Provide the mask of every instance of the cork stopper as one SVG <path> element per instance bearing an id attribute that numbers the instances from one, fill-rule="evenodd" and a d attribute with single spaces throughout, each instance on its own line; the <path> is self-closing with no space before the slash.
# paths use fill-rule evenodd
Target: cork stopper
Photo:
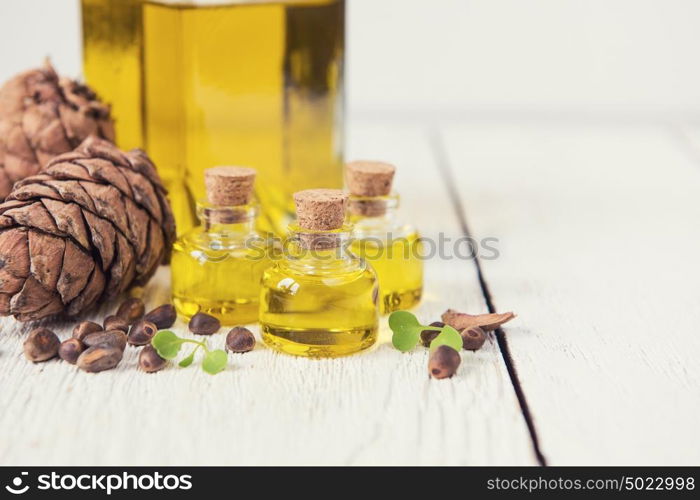
<path id="1" fill-rule="evenodd" d="M 388 196 L 391 192 L 392 184 L 396 168 L 392 165 L 387 163 L 374 161 L 356 161 L 347 164 L 345 170 L 348 189 L 353 196 L 367 198 Z M 354 215 L 359 215 L 369 217 L 377 217 L 386 214 L 386 200 L 380 199 L 375 200 L 369 199 L 352 199 L 349 205 L 349 212 Z"/>
<path id="2" fill-rule="evenodd" d="M 334 189 L 310 189 L 294 193 L 294 198 L 298 223 L 301 228 L 313 231 L 328 231 L 338 229 L 342 227 L 345 219 L 345 213 L 348 196 L 340 190 Z"/>
<path id="3" fill-rule="evenodd" d="M 248 204 L 251 200 L 256 171 L 252 168 L 232 166 L 217 166 L 205 170 L 205 183 L 208 202 L 213 205 L 224 206 L 236 206 Z"/>
<path id="4" fill-rule="evenodd" d="M 340 190 L 332 189 L 310 189 L 294 193 L 298 225 L 302 230 L 317 231 L 330 231 L 339 229 L 344 225 L 346 207 L 348 196 Z M 306 248 L 319 250 L 335 248 L 339 246 L 341 242 L 340 234 L 324 233 L 317 234 L 313 233 L 301 233 L 299 236 L 301 244 Z"/>
<path id="5" fill-rule="evenodd" d="M 365 197 L 386 196 L 390 194 L 394 175 L 396 169 L 392 164 L 375 161 L 356 161 L 347 164 L 345 169 L 346 175 L 346 182 L 349 190 L 352 195 Z"/>

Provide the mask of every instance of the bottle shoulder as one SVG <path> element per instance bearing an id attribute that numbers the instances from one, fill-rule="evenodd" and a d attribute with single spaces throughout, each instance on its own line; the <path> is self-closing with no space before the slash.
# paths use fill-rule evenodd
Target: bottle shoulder
<path id="1" fill-rule="evenodd" d="M 389 241 L 401 238 L 404 239 L 415 239 L 419 238 L 418 232 L 412 224 L 400 221 L 368 218 L 365 218 L 354 222 L 353 235 L 354 239 L 361 239 L 370 238 L 385 241 Z"/>
<path id="2" fill-rule="evenodd" d="M 290 278 L 296 281 L 313 281 L 320 280 L 330 283 L 345 283 L 362 279 L 376 281 L 376 275 L 374 271 L 365 260 L 351 255 L 340 262 L 301 262 L 283 258 L 275 261 L 265 272 L 265 277 L 272 281 Z"/>
<path id="3" fill-rule="evenodd" d="M 268 259 L 275 251 L 274 242 L 269 237 L 253 232 L 242 234 L 224 234 L 207 232 L 201 227 L 197 227 L 178 237 L 173 246 L 174 257 L 180 254 L 195 256 L 199 259 L 204 255 L 219 257 L 225 255 L 235 257 Z"/>
<path id="4" fill-rule="evenodd" d="M 412 226 L 407 224 L 402 226 L 375 228 L 359 228 L 353 232 L 353 237 L 354 247 L 359 244 L 366 245 L 383 246 L 401 244 L 412 244 L 421 238 L 420 233 Z"/>

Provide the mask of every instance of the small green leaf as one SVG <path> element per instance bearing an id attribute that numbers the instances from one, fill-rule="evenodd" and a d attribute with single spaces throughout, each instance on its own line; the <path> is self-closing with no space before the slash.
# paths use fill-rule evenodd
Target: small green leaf
<path id="1" fill-rule="evenodd" d="M 395 311 L 389 316 L 388 323 L 393 332 L 392 341 L 393 346 L 402 352 L 406 352 L 411 350 L 417 345 L 422 327 L 415 316 L 411 313 L 407 311 Z"/>
<path id="2" fill-rule="evenodd" d="M 443 327 L 442 332 L 430 343 L 430 350 L 432 351 L 441 345 L 446 345 L 454 349 L 458 352 L 462 350 L 463 344 L 463 339 L 457 330 L 452 327 L 447 325 L 448 326 Z"/>
<path id="3" fill-rule="evenodd" d="M 402 352 L 407 352 L 414 348 L 417 344 L 419 340 L 419 334 L 412 331 L 398 331 L 393 333 L 392 339 L 392 343 L 395 348 Z"/>
<path id="4" fill-rule="evenodd" d="M 174 332 L 167 330 L 163 330 L 156 333 L 151 342 L 151 343 L 161 357 L 165 359 L 174 359 L 179 352 L 183 342 Z"/>
<path id="5" fill-rule="evenodd" d="M 187 357 L 182 359 L 179 363 L 179 366 L 184 368 L 189 366 L 193 363 L 195 354 L 198 348 L 195 348 Z"/>
<path id="6" fill-rule="evenodd" d="M 212 350 L 207 353 L 204 358 L 202 362 L 202 369 L 209 374 L 214 375 L 222 371 L 226 368 L 227 362 L 227 354 L 222 350 Z"/>
<path id="7" fill-rule="evenodd" d="M 422 328 L 415 315 L 407 311 L 395 311 L 389 316 L 388 321 L 390 328 L 395 332 L 401 331 L 401 332 L 418 328 Z"/>

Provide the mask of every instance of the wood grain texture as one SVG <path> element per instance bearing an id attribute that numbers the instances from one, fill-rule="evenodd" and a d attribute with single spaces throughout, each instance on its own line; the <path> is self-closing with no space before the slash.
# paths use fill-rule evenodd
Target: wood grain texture
<path id="1" fill-rule="evenodd" d="M 698 221 L 700 217 L 700 170 L 667 127 L 636 126 L 622 127 L 526 124 L 508 125 L 493 123 L 450 126 L 443 130 L 443 143 L 474 236 L 499 238 L 500 258 L 481 261 L 496 307 L 519 313 L 519 323 L 504 327 L 519 376 L 529 402 L 545 456 L 551 464 L 697 464 L 700 459 L 700 435 L 696 431 L 700 402 L 700 336 L 696 335 L 700 318 L 700 282 Z"/>
<path id="2" fill-rule="evenodd" d="M 23 359 L 20 345 L 29 328 L 6 318 L 0 325 L 0 464 L 154 464 L 535 464 L 529 438 L 500 355 L 492 338 L 479 353 L 465 353 L 458 376 L 441 382 L 427 379 L 427 351 L 421 348 L 403 355 L 387 344 L 389 338 L 385 320 L 380 344 L 370 352 L 344 359 L 315 361 L 279 355 L 259 345 L 252 353 L 230 356 L 230 367 L 213 378 L 195 367 L 180 369 L 172 367 L 150 376 L 136 370 L 137 350 L 130 346 L 118 370 L 90 375 L 60 361 L 34 365 Z M 349 158 L 383 158 L 398 163 L 397 189 L 404 194 L 405 216 L 414 219 L 428 236 L 443 231 L 455 238 L 461 234 L 424 134 L 420 129 L 375 126 L 352 128 Z M 481 312 L 485 307 L 472 262 L 431 259 L 426 266 L 426 298 L 417 313 L 423 321 L 435 321 L 447 306 Z M 168 299 L 168 268 L 162 268 L 145 292 L 152 307 Z M 54 322 L 50 325 L 65 338 L 71 326 Z M 211 339 L 212 346 L 220 347 L 224 340 L 222 334 Z M 100 320 L 118 304 L 114 304 L 94 316 Z M 177 323 L 177 333 L 184 334 L 184 325 Z"/>

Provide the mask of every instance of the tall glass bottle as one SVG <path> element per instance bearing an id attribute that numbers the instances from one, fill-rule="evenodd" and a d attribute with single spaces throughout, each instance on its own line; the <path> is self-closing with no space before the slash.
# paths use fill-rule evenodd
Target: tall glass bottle
<path id="1" fill-rule="evenodd" d="M 351 226 L 343 223 L 346 195 L 337 190 L 314 189 L 296 193 L 298 222 L 290 226 L 290 235 L 284 257 L 266 270 L 263 276 L 260 306 L 260 321 L 263 340 L 268 346 L 285 353 L 308 357 L 336 357 L 351 354 L 370 347 L 376 342 L 378 316 L 376 275 L 368 265 L 349 251 Z"/>
<path id="2" fill-rule="evenodd" d="M 155 162 L 170 192 L 180 232 L 194 224 L 195 200 L 204 197 L 203 170 L 214 164 L 246 164 L 258 170 L 257 197 L 261 202 L 264 228 L 282 232 L 292 213 L 291 194 L 296 190 L 323 186 L 342 187 L 344 35 L 346 0 L 83 0 L 85 75 L 103 98 L 114 103 L 118 140 L 123 146 L 144 145 Z"/>

